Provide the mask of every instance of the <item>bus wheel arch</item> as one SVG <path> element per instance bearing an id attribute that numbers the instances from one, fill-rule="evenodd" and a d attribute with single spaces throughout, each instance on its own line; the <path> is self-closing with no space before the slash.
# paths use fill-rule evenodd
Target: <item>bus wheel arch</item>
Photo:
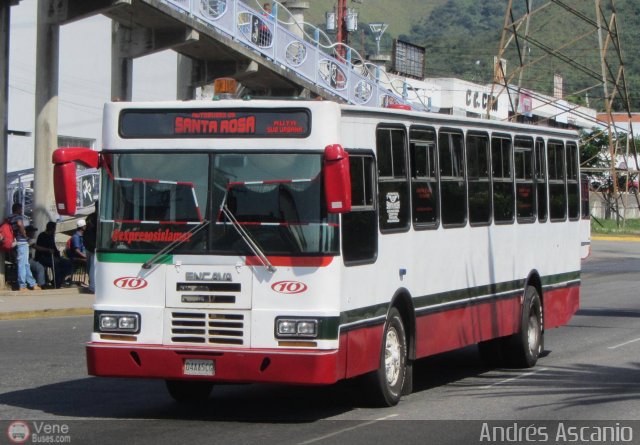
<path id="1" fill-rule="evenodd" d="M 412 389 L 412 363 L 415 356 L 415 319 L 412 302 L 408 292 L 401 289 L 393 296 L 385 319 L 379 356 L 378 368 L 366 376 L 367 386 L 371 389 L 370 394 L 371 402 L 378 406 L 395 406 L 399 401 L 402 395 L 410 394 Z"/>
<path id="2" fill-rule="evenodd" d="M 390 307 L 395 307 L 399 310 L 404 326 L 407 346 L 407 355 L 405 367 L 406 368 L 404 385 L 402 392 L 403 395 L 408 395 L 412 393 L 413 383 L 413 363 L 416 358 L 416 322 L 415 309 L 411 295 L 407 289 L 402 288 L 397 291 L 392 300 Z"/>
<path id="3" fill-rule="evenodd" d="M 543 350 L 543 312 L 542 299 L 540 294 L 539 287 L 534 284 L 534 281 L 528 281 L 524 288 L 520 327 L 519 332 L 503 339 L 504 343 L 502 348 L 504 357 L 509 365 L 518 368 L 529 368 L 535 365 Z"/>

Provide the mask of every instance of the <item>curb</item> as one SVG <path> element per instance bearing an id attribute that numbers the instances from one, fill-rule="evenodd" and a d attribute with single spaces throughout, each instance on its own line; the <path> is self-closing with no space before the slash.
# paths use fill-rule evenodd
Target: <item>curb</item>
<path id="1" fill-rule="evenodd" d="M 93 309 L 89 308 L 67 308 L 65 309 L 49 309 L 28 311 L 6 312 L 0 313 L 0 320 L 17 320 L 24 319 L 45 318 L 64 317 L 93 315 Z"/>
<path id="2" fill-rule="evenodd" d="M 592 235 L 591 238 L 592 240 L 605 241 L 623 241 L 636 242 L 640 242 L 640 236 L 630 235 L 624 236 L 626 235 Z"/>

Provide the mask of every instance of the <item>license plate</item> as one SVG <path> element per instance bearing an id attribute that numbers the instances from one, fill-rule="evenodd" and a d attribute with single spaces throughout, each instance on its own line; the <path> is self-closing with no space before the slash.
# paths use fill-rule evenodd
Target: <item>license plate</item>
<path id="1" fill-rule="evenodd" d="M 215 375 L 215 364 L 213 360 L 189 359 L 185 359 L 183 369 L 184 375 L 209 376 Z"/>

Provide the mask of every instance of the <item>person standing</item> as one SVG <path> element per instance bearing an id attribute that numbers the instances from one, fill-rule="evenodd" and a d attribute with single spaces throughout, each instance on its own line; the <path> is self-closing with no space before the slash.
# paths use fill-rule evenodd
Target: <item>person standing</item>
<path id="1" fill-rule="evenodd" d="M 29 249 L 28 238 L 25 226 L 23 212 L 23 207 L 19 202 L 12 205 L 12 213 L 8 218 L 9 222 L 12 226 L 13 233 L 17 244 L 15 248 L 17 261 L 18 283 L 18 291 L 37 290 L 41 289 L 37 284 L 31 272 L 29 261 Z"/>

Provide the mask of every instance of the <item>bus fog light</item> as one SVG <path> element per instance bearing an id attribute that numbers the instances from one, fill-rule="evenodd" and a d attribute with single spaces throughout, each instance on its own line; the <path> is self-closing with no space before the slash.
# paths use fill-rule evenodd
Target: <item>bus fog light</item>
<path id="1" fill-rule="evenodd" d="M 296 331 L 296 324 L 295 320 L 278 320 L 277 325 L 277 333 L 280 335 L 295 335 Z"/>
<path id="2" fill-rule="evenodd" d="M 304 320 L 297 323 L 297 334 L 304 336 L 310 336 L 315 337 L 317 334 L 317 320 Z"/>

